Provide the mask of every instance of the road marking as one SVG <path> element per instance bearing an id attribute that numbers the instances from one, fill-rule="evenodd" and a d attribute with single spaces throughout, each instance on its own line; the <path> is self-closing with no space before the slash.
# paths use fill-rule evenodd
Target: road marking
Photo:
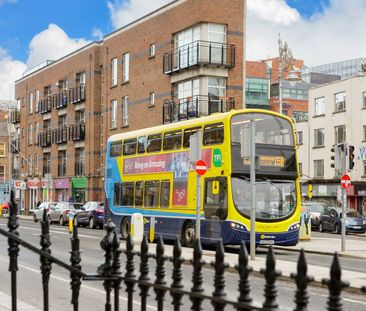
<path id="1" fill-rule="evenodd" d="M 104 295 L 107 293 L 105 291 L 89 286 L 82 284 L 81 283 L 81 287 Z M 27 266 L 20 264 L 18 264 L 18 266 L 31 272 L 33 272 L 39 274 L 40 274 L 40 270 L 37 270 Z M 70 280 L 69 279 L 65 279 L 61 277 L 56 276 L 51 274 L 50 277 L 56 280 L 69 284 L 70 282 Z M 155 310 L 157 310 L 157 307 L 147 304 L 146 306 L 150 309 Z M 119 298 L 125 301 L 128 301 L 128 298 L 120 295 Z M 139 301 L 133 300 L 133 303 L 137 305 L 141 306 L 141 303 Z M 4 261 L 2 262 L 8 263 L 8 260 L 6 260 L 0 257 L 0 261 Z M 112 297 L 115 295 L 111 294 Z"/>

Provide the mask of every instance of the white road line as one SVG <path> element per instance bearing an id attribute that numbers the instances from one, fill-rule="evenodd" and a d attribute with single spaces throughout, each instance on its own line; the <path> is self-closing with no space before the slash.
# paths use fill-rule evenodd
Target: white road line
<path id="1" fill-rule="evenodd" d="M 81 287 L 104 295 L 107 293 L 105 291 L 89 286 L 82 284 Z M 28 271 L 36 273 L 36 274 L 40 274 L 40 271 L 24 265 L 20 264 L 18 264 L 18 267 L 28 270 Z M 70 280 L 69 279 L 65 279 L 51 274 L 50 278 L 69 284 L 70 282 Z M 147 304 L 146 307 L 152 310 L 157 310 L 157 307 Z M 127 297 L 121 296 L 119 296 L 120 299 L 126 301 L 128 301 Z M 141 304 L 139 301 L 133 300 L 133 303 L 140 306 Z M 0 261 L 2 261 L 8 263 L 8 260 L 6 260 L 0 257 Z M 111 294 L 112 297 L 115 295 Z"/>

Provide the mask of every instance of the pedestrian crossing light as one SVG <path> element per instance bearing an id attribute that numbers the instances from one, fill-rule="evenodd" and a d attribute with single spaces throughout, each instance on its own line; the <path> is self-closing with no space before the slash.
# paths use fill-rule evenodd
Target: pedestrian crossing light
<path id="1" fill-rule="evenodd" d="M 354 167 L 354 156 L 355 158 L 354 153 L 355 147 L 353 145 L 349 145 L 348 148 L 348 169 L 349 171 L 353 169 Z"/>

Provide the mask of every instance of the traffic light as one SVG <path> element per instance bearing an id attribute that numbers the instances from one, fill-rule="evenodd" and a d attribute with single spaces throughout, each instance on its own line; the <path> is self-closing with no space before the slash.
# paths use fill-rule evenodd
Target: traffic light
<path id="1" fill-rule="evenodd" d="M 333 169 L 334 167 L 336 171 L 339 171 L 341 168 L 341 158 L 340 149 L 338 145 L 335 145 L 335 146 L 331 148 L 332 156 L 331 154 L 331 159 L 333 162 L 332 161 L 331 166 Z"/>
<path id="2" fill-rule="evenodd" d="M 348 168 L 347 170 L 349 171 L 353 169 L 354 167 L 354 156 L 355 158 L 354 153 L 355 147 L 353 145 L 349 145 L 348 148 Z"/>

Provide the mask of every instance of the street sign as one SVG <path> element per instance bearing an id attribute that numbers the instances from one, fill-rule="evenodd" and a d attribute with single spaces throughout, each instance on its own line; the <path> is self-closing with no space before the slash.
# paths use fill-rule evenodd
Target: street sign
<path id="1" fill-rule="evenodd" d="M 342 176 L 341 179 L 341 185 L 343 189 L 346 189 L 350 187 L 351 183 L 350 177 L 346 174 Z"/>
<path id="2" fill-rule="evenodd" d="M 201 176 L 205 174 L 207 170 L 207 165 L 205 161 L 203 160 L 198 160 L 195 165 L 195 169 L 197 174 Z"/>

